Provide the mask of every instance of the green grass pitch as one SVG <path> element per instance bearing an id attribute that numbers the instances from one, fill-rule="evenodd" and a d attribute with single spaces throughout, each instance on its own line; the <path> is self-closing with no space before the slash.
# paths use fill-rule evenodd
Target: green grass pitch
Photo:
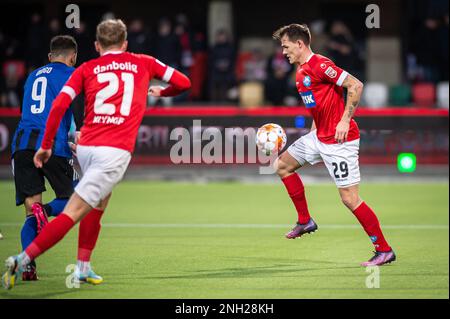
<path id="1" fill-rule="evenodd" d="M 116 188 L 103 221 L 103 227 L 92 261 L 96 272 L 104 277 L 104 284 L 97 286 L 84 285 L 70 289 L 66 287 L 66 267 L 76 261 L 77 229 L 72 230 L 58 245 L 37 260 L 40 280 L 36 282 L 21 282 L 11 291 L 0 291 L 0 298 L 239 298 L 449 298 L 449 276 L 448 183 L 402 184 L 362 184 L 361 196 L 377 212 L 387 238 L 396 251 L 398 259 L 395 263 L 380 268 L 380 288 L 366 288 L 367 272 L 358 264 L 370 257 L 373 249 L 368 238 L 353 216 L 340 202 L 336 188 L 332 185 L 306 185 L 310 210 L 319 226 L 318 232 L 295 240 L 288 240 L 283 237 L 297 219 L 294 209 L 282 185 L 229 183 L 189 184 L 164 182 L 125 181 Z M 6 239 L 0 240 L 0 259 L 20 251 L 20 225 L 23 220 L 22 208 L 14 207 L 14 187 L 12 182 L 1 182 L 0 187 L 0 228 Z M 52 193 L 48 191 L 44 199 L 51 200 Z"/>

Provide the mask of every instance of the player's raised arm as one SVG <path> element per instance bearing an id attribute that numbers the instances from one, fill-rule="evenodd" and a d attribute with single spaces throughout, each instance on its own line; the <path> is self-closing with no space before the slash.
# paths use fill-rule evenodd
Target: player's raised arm
<path id="1" fill-rule="evenodd" d="M 191 87 L 191 82 L 187 76 L 172 67 L 168 66 L 156 59 L 153 59 L 152 67 L 155 77 L 166 82 L 170 84 L 168 87 L 164 88 L 157 86 L 151 86 L 149 90 L 149 94 L 155 97 L 163 97 L 174 96 L 182 93 L 187 90 Z"/>
<path id="2" fill-rule="evenodd" d="M 355 113 L 357 107 L 360 101 L 362 93 L 363 87 L 363 83 L 354 77 L 352 75 L 348 74 L 343 81 L 342 86 L 347 89 L 347 98 L 344 112 L 340 121 L 336 127 L 335 139 L 339 143 L 346 142 L 349 129 L 350 121 Z"/>

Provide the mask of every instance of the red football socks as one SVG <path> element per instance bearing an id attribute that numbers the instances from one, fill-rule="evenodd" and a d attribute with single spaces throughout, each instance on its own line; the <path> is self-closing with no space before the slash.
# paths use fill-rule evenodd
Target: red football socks
<path id="1" fill-rule="evenodd" d="M 305 224 L 309 222 L 310 218 L 306 199 L 305 195 L 304 186 L 299 175 L 295 173 L 283 178 L 282 179 L 282 183 L 283 182 L 294 204 L 297 211 L 298 217 L 298 223 Z"/>
<path id="2" fill-rule="evenodd" d="M 25 252 L 31 260 L 33 260 L 46 251 L 52 247 L 62 239 L 69 231 L 74 225 L 74 221 L 66 214 L 62 213 L 54 219 L 47 225 L 42 230 L 39 234 L 34 240 L 27 248 Z"/>
<path id="3" fill-rule="evenodd" d="M 99 234 L 101 227 L 100 220 L 103 214 L 103 211 L 96 209 L 92 209 L 82 220 L 79 227 L 78 250 L 78 260 L 81 261 L 86 262 L 90 261 L 91 256 L 92 252 L 95 247 Z"/>
<path id="4" fill-rule="evenodd" d="M 375 247 L 376 251 L 383 252 L 387 252 L 391 250 L 391 248 L 386 241 L 384 237 L 380 226 L 379 221 L 376 216 L 372 209 L 363 201 L 353 212 L 356 217 L 370 238 L 372 242 Z"/>

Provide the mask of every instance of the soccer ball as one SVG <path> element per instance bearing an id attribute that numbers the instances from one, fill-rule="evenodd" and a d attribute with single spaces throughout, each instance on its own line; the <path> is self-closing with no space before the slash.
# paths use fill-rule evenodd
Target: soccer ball
<path id="1" fill-rule="evenodd" d="M 258 129 L 256 136 L 256 144 L 259 150 L 268 156 L 279 152 L 283 149 L 287 141 L 287 137 L 284 130 L 280 125 L 272 123 L 267 123 L 269 124 L 265 124 Z"/>

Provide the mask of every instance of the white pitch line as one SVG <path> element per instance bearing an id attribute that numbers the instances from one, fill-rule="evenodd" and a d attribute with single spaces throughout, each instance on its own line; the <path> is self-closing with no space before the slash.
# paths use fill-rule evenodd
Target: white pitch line
<path id="1" fill-rule="evenodd" d="M 180 224 L 146 223 L 104 223 L 101 227 L 114 228 L 202 228 L 211 229 L 220 228 L 224 229 L 231 228 L 229 229 L 240 228 L 288 228 L 293 226 L 290 224 L 210 224 L 206 223 L 200 224 Z M 450 226 L 446 225 L 427 224 L 421 225 L 415 225 L 411 224 L 409 225 L 382 225 L 382 229 L 419 230 L 434 229 L 438 230 L 439 229 L 448 230 Z M 355 224 L 328 224 L 320 225 L 319 223 L 319 228 L 330 229 L 358 229 L 362 226 Z M 23 226 L 19 223 L 0 223 L 0 226 Z"/>

